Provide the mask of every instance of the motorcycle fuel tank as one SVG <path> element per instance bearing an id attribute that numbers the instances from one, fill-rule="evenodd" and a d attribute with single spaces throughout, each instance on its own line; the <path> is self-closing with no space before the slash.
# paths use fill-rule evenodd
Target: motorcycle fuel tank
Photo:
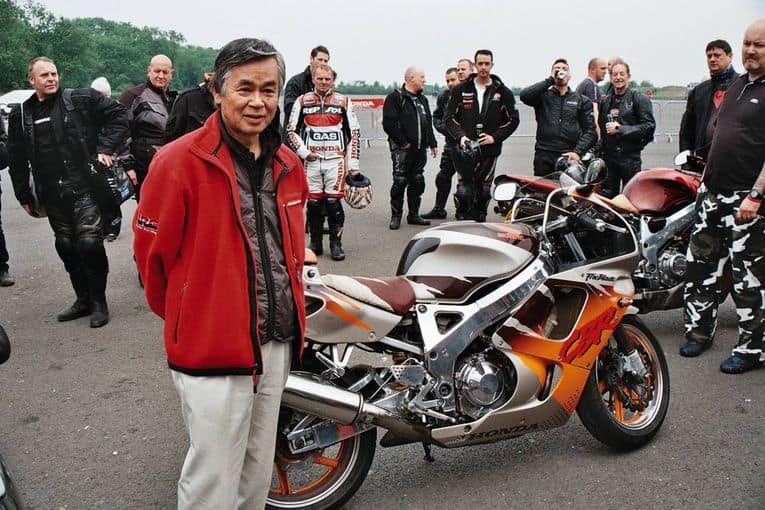
<path id="1" fill-rule="evenodd" d="M 695 200 L 697 190 L 700 184 L 700 180 L 697 176 L 684 173 L 674 169 L 648 169 L 637 173 L 627 184 L 624 188 L 623 193 L 642 215 L 668 215 L 687 205 Z"/>
<path id="2" fill-rule="evenodd" d="M 520 271 L 537 256 L 538 240 L 532 228 L 524 224 L 484 223 L 462 221 L 446 223 L 426 230 L 414 236 L 407 246 L 400 260 L 397 273 L 426 288 L 434 299 L 464 301 L 478 289 L 495 281 L 509 277 Z"/>

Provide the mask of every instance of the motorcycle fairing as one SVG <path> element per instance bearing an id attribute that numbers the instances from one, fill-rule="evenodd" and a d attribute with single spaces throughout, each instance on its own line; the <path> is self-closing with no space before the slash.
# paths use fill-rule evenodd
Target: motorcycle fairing
<path id="1" fill-rule="evenodd" d="M 433 442 L 444 447 L 454 447 L 493 442 L 539 430 L 543 430 L 563 425 L 575 410 L 588 376 L 603 347 L 627 310 L 625 304 L 629 302 L 634 290 L 629 273 L 630 263 L 634 263 L 634 253 L 605 263 L 598 263 L 569 270 L 551 277 L 536 289 L 532 296 L 508 318 L 492 337 L 492 345 L 510 359 L 516 371 L 517 386 L 511 397 L 501 406 L 468 425 L 462 424 L 439 428 L 432 431 Z M 551 307 L 541 307 L 554 321 L 567 316 L 569 324 L 556 329 L 569 332 L 550 336 L 552 332 L 538 326 L 548 318 L 524 312 L 524 308 L 539 308 L 544 301 L 550 301 Z M 562 305 L 560 310 L 553 310 L 561 296 L 575 294 L 585 297 L 572 299 Z M 595 282 L 592 275 L 601 275 Z"/>
<path id="2" fill-rule="evenodd" d="M 424 231 L 414 236 L 401 258 L 398 271 L 413 282 L 423 284 L 437 291 L 433 299 L 464 302 L 476 291 L 489 283 L 505 279 L 516 274 L 529 264 L 538 251 L 538 241 L 531 227 L 521 224 L 513 225 L 497 223 L 451 222 Z"/>

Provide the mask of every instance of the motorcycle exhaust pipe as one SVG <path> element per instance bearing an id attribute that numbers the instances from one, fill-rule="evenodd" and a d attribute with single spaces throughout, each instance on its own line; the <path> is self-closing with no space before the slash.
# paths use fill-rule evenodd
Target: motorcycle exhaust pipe
<path id="1" fill-rule="evenodd" d="M 290 374 L 283 390 L 282 403 L 287 406 L 306 413 L 333 420 L 346 425 L 357 421 L 366 423 L 370 422 L 377 426 L 387 429 L 400 436 L 419 442 L 430 442 L 430 432 L 423 426 L 411 423 L 404 419 L 394 415 L 380 407 L 365 401 L 362 395 L 342 388 L 318 382 L 311 378 L 295 374 Z"/>

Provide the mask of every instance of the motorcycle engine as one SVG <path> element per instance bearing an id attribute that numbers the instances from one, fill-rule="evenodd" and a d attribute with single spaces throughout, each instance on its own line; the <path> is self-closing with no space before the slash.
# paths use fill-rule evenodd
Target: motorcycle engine
<path id="1" fill-rule="evenodd" d="M 673 246 L 666 249 L 660 256 L 658 261 L 659 277 L 662 283 L 667 286 L 674 286 L 685 279 L 687 268 L 686 253 Z"/>
<path id="2" fill-rule="evenodd" d="M 508 363 L 506 368 L 488 358 L 484 352 L 470 355 L 460 360 L 457 365 L 455 374 L 457 395 L 462 413 L 476 419 L 504 404 L 512 394 L 516 381 L 514 369 Z"/>

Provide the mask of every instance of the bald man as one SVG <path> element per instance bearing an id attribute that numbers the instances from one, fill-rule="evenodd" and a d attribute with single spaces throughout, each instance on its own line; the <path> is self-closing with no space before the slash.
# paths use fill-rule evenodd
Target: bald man
<path id="1" fill-rule="evenodd" d="M 178 93 L 169 89 L 173 73 L 173 63 L 167 56 L 160 54 L 152 57 L 147 69 L 147 81 L 124 92 L 119 98 L 119 102 L 126 106 L 128 110 L 132 140 L 130 149 L 135 161 L 135 168 L 129 169 L 128 173 L 136 185 L 136 197 L 140 199 L 140 186 L 146 177 L 149 165 L 154 155 L 163 144 L 166 123 L 174 101 Z"/>
<path id="2" fill-rule="evenodd" d="M 427 159 L 428 148 L 434 158 L 437 154 L 436 141 L 432 126 L 432 118 L 427 97 L 423 93 L 426 80 L 424 70 L 420 67 L 413 66 L 406 69 L 404 79 L 404 85 L 387 96 L 383 108 L 383 128 L 388 137 L 393 167 L 393 180 L 390 192 L 391 218 L 389 227 L 392 231 L 400 228 L 403 209 L 404 195 L 406 191 L 408 209 L 407 224 L 424 226 L 429 225 L 429 221 L 422 218 L 419 213 L 421 198 L 425 188 L 424 169 Z"/>

